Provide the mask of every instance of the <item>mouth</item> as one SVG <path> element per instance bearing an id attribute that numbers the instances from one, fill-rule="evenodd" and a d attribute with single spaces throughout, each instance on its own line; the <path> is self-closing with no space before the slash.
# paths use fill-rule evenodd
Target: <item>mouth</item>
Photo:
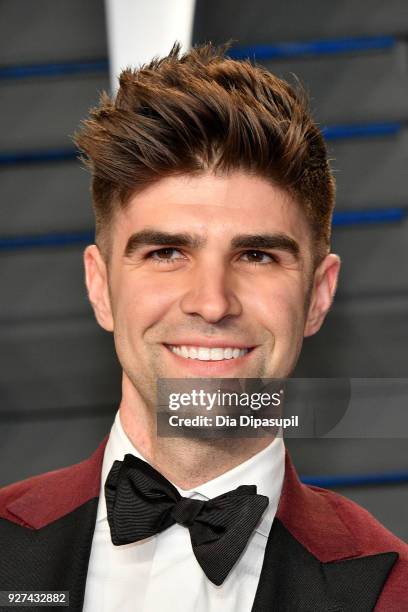
<path id="1" fill-rule="evenodd" d="M 205 346 L 198 342 L 194 345 L 185 343 L 175 344 L 163 344 L 176 367 L 178 372 L 183 372 L 187 375 L 192 375 L 196 377 L 218 377 L 243 376 L 250 366 L 252 355 L 257 347 L 255 346 L 236 345 L 227 343 L 213 341 Z"/>
<path id="2" fill-rule="evenodd" d="M 171 352 L 180 357 L 189 360 L 195 360 L 207 362 L 220 361 L 226 361 L 238 359 L 248 354 L 253 348 L 253 347 L 242 348 L 233 346 L 223 347 L 210 347 L 186 345 L 167 345 L 167 347 Z"/>

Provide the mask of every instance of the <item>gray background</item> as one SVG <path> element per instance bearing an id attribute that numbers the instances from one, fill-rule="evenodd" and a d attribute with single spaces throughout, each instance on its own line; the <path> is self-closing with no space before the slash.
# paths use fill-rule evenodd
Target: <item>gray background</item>
<path id="1" fill-rule="evenodd" d="M 82 245 L 0 251 L 0 399 L 0 485 L 86 458 L 109 430 L 120 394 L 119 373 L 111 336 L 98 328 L 87 302 L 82 269 Z M 198 0 L 193 42 L 236 40 L 242 45 L 391 34 L 399 36 L 399 43 L 389 50 L 264 62 L 271 71 L 289 78 L 295 72 L 310 90 L 315 117 L 323 124 L 407 120 L 408 56 L 407 52 L 408 4 L 401 0 L 383 0 L 286 2 L 227 0 Z M 300 376 L 407 377 L 408 297 L 407 253 L 408 221 L 392 224 L 338 228 L 334 232 L 334 250 L 342 256 L 343 270 L 336 303 L 322 332 L 306 341 L 296 374 Z M 103 0 L 2 0 L 0 26 L 1 63 L 6 66 L 106 58 L 107 54 Z M 100 73 L 0 81 L 0 152 L 19 152 L 71 146 L 70 136 L 91 105 L 97 102 L 98 92 L 109 87 L 107 74 Z M 87 175 L 76 161 L 0 166 L 0 231 L 1 237 L 87 230 L 93 226 Z M 408 130 L 405 126 L 397 135 L 330 142 L 330 151 L 338 182 L 338 210 L 356 210 L 407 206 L 406 181 Z M 379 473 L 408 470 L 407 440 L 291 440 L 287 442 L 299 472 L 304 475 Z M 362 504 L 398 535 L 408 540 L 407 512 L 408 486 L 404 485 L 341 488 L 341 492 Z"/>

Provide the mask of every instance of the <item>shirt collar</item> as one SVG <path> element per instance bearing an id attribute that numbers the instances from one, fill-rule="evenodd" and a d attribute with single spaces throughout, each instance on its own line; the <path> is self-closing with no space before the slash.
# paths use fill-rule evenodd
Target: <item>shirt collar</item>
<path id="1" fill-rule="evenodd" d="M 209 481 L 190 490 L 184 490 L 174 485 L 182 496 L 187 497 L 199 496 L 206 499 L 210 499 L 234 489 L 243 484 L 256 485 L 258 494 L 266 495 L 269 499 L 269 504 L 260 522 L 256 528 L 257 532 L 267 537 L 277 510 L 283 484 L 285 464 L 285 453 L 283 439 L 280 435 L 274 439 L 267 447 L 236 467 Z M 101 489 L 97 515 L 97 522 L 107 519 L 104 485 L 109 472 L 115 459 L 122 461 L 125 455 L 129 453 L 145 461 L 145 459 L 141 454 L 132 444 L 123 429 L 118 411 L 115 418 L 106 447 L 102 467 Z"/>

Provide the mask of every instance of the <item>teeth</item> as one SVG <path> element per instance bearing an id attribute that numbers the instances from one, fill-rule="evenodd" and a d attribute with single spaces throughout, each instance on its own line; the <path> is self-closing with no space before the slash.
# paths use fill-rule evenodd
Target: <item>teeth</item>
<path id="1" fill-rule="evenodd" d="M 210 350 L 210 354 L 211 360 L 223 360 L 224 358 L 224 350 L 221 348 L 213 348 Z"/>
<path id="2" fill-rule="evenodd" d="M 187 358 L 189 357 L 189 353 L 187 348 L 184 346 L 182 346 L 180 350 L 181 350 L 181 356 L 185 358 Z"/>
<path id="3" fill-rule="evenodd" d="M 170 350 L 181 357 L 206 361 L 214 361 L 234 359 L 243 356 L 248 353 L 249 349 L 241 349 L 233 347 L 221 348 L 213 348 L 194 346 L 169 346 Z"/>
<path id="4" fill-rule="evenodd" d="M 198 359 L 200 360 L 207 361 L 211 359 L 211 350 L 207 348 L 200 348 L 202 347 L 198 348 Z"/>

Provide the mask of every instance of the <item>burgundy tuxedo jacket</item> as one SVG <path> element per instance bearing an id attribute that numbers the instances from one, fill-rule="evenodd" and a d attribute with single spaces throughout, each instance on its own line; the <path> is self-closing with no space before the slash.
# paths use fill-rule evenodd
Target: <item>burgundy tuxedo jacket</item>
<path id="1" fill-rule="evenodd" d="M 278 510 L 269 535 L 263 565 L 252 612 L 408 612 L 408 546 L 388 531 L 366 511 L 346 498 L 324 489 L 301 485 L 287 453 L 284 483 Z M 81 463 L 15 483 L 0 490 L 0 590 L 62 590 L 70 592 L 70 611 L 82 611 L 87 573 L 99 495 L 102 462 L 107 437 L 93 455 Z M 0 607 L 0 611 L 9 612 L 10 608 Z M 33 608 L 19 608 L 32 612 Z"/>

